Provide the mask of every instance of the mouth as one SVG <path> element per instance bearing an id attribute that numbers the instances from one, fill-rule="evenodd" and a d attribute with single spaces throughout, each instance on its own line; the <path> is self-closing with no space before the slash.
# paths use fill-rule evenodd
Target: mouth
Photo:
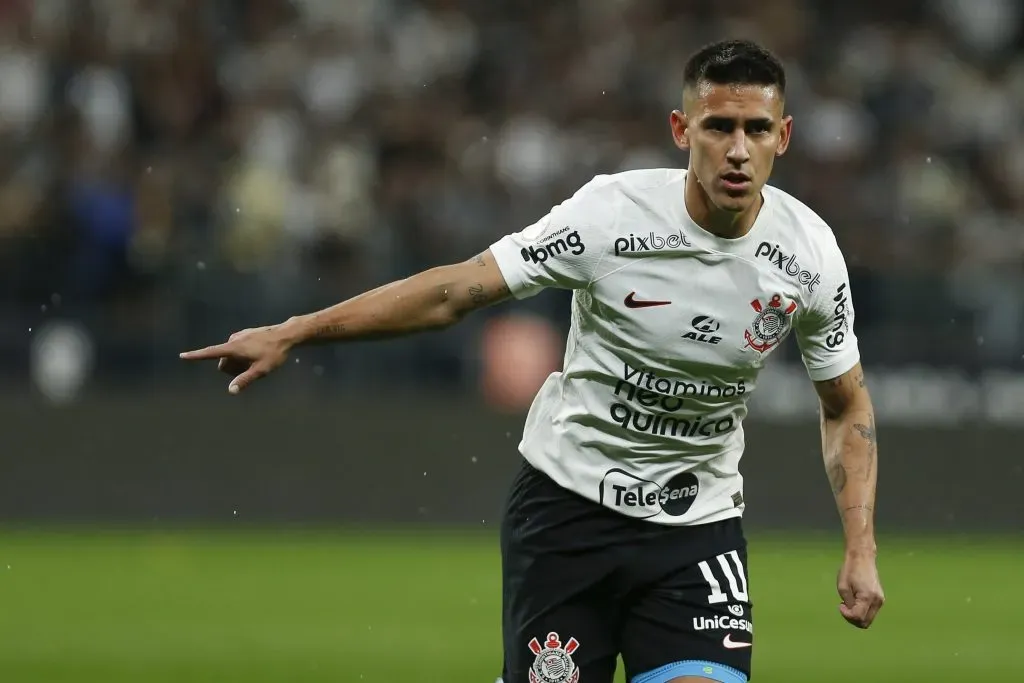
<path id="1" fill-rule="evenodd" d="M 746 190 L 750 187 L 752 180 L 750 176 L 742 172 L 734 171 L 721 174 L 720 179 L 724 187 L 727 191 L 734 192 L 741 192 Z"/>

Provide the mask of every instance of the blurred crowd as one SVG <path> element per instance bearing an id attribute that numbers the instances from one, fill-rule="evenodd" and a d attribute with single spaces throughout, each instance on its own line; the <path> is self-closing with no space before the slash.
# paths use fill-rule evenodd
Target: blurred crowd
<path id="1" fill-rule="evenodd" d="M 159 377 L 178 370 L 173 357 L 184 346 L 213 342 L 232 331 L 308 311 L 426 267 L 467 258 L 500 236 L 532 222 L 596 173 L 687 163 L 668 137 L 667 113 L 679 104 L 683 62 L 700 45 L 725 36 L 763 41 L 785 60 L 789 79 L 788 109 L 795 117 L 794 142 L 772 181 L 807 202 L 833 226 L 851 264 L 865 355 L 876 365 L 916 364 L 974 369 L 1020 365 L 1024 317 L 1024 6 L 1016 0 L 865 0 L 856 3 L 804 0 L 215 0 L 0 0 L 0 352 L 5 371 L 19 372 L 36 332 L 56 320 L 77 321 L 106 378 Z M 321 352 L 316 365 L 367 383 L 385 373 L 396 381 L 457 385 L 472 377 L 488 312 L 472 324 L 421 339 Z M 511 306 L 565 330 L 567 297 L 554 293 Z"/>

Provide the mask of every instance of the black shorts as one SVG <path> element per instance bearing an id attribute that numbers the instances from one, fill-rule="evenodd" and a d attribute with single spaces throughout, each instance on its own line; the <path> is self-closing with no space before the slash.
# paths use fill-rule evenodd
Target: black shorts
<path id="1" fill-rule="evenodd" d="M 527 463 L 513 481 L 502 526 L 504 683 L 612 683 L 618 655 L 622 655 L 629 683 L 663 683 L 679 676 L 697 676 L 727 683 L 741 683 L 749 679 L 752 647 L 752 606 L 748 595 L 746 543 L 739 518 L 697 526 L 672 527 L 626 517 L 559 486 Z"/>

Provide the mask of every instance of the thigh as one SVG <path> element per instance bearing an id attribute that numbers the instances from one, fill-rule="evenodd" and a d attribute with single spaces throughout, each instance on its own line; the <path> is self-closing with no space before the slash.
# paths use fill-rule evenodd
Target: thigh
<path id="1" fill-rule="evenodd" d="M 575 542 L 593 521 L 586 504 L 530 468 L 520 473 L 513 485 L 502 526 L 502 556 L 504 665 L 502 679 L 506 683 L 612 683 L 618 654 L 619 610 L 611 589 L 611 578 L 615 570 L 615 558 L 606 548 L 592 547 Z"/>
<path id="2" fill-rule="evenodd" d="M 753 643 L 753 618 L 747 574 L 747 552 L 738 521 L 731 521 L 697 541 L 695 548 L 713 548 L 704 554 L 684 550 L 678 554 L 680 561 L 676 567 L 660 566 L 664 573 L 645 582 L 634 590 L 627 605 L 622 634 L 622 649 L 629 681 L 640 683 L 663 683 L 679 677 L 691 676 L 729 683 L 741 683 L 750 677 Z"/>

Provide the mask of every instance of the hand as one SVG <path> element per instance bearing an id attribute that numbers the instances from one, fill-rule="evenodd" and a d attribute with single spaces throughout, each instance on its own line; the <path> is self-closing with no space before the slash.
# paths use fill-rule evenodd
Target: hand
<path id="1" fill-rule="evenodd" d="M 838 609 L 846 621 L 859 628 L 866 629 L 871 625 L 885 600 L 876 565 L 874 553 L 848 553 L 840 570 L 837 581 L 838 593 L 843 600 Z"/>
<path id="2" fill-rule="evenodd" d="M 234 377 L 228 388 L 230 393 L 236 394 L 256 380 L 265 376 L 283 364 L 287 358 L 291 345 L 281 332 L 279 325 L 243 330 L 231 335 L 227 342 L 179 354 L 181 359 L 194 360 L 219 359 L 218 370 Z"/>

